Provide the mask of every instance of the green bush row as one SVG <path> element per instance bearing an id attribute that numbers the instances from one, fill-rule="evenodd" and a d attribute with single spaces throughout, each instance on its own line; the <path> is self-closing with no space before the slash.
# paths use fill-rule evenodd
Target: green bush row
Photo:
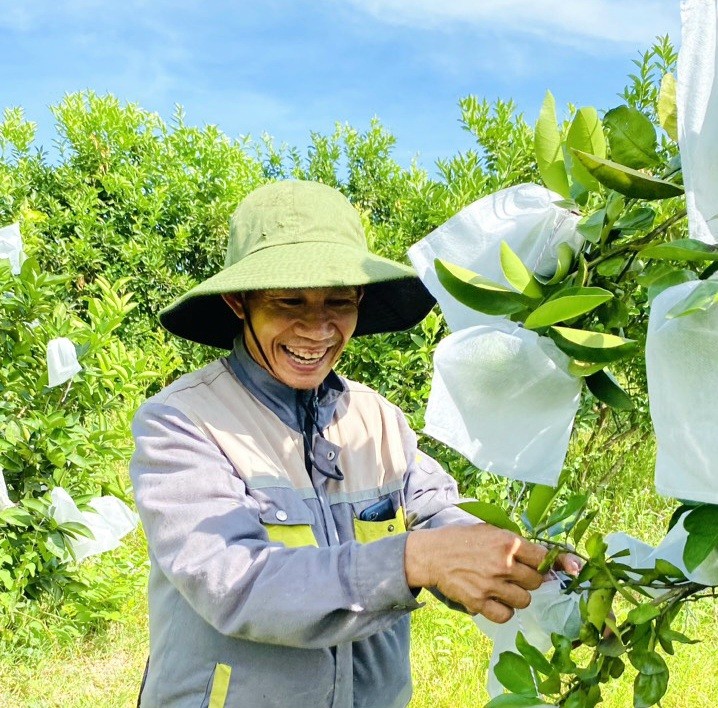
<path id="1" fill-rule="evenodd" d="M 57 154 L 50 155 L 34 144 L 35 126 L 24 119 L 21 108 L 6 108 L 0 127 L 0 226 L 19 221 L 29 259 L 18 277 L 0 260 L 0 392 L 0 427 L 5 431 L 0 460 L 11 499 L 19 505 L 0 514 L 0 638 L 35 601 L 51 599 L 54 609 L 66 606 L 69 598 L 92 609 L 90 585 L 77 582 L 80 573 L 64 556 L 65 540 L 74 530 L 58 528 L 48 513 L 48 492 L 55 486 L 65 486 L 80 505 L 95 494 L 126 495 L 126 478 L 116 473 L 129 451 L 128 420 L 138 401 L 184 371 L 196 367 L 218 353 L 167 338 L 155 320 L 161 307 L 222 266 L 229 216 L 242 197 L 265 181 L 291 177 L 324 181 L 340 189 L 360 210 L 373 251 L 404 261 L 408 247 L 478 197 L 521 182 L 541 182 L 533 148 L 534 131 L 510 101 L 489 102 L 470 96 L 460 101 L 461 125 L 477 140 L 474 148 L 439 161 L 433 174 L 416 164 L 403 168 L 393 157 L 395 138 L 375 119 L 364 132 L 340 123 L 330 135 L 312 133 L 306 149 L 228 138 L 216 126 L 188 127 L 179 109 L 169 123 L 133 104 L 124 105 L 114 97 L 86 92 L 68 95 L 54 108 Z M 419 430 L 430 386 L 432 350 L 446 331 L 440 314 L 434 313 L 411 332 L 377 336 L 352 342 L 342 363 L 342 373 L 366 382 L 402 407 Z M 623 95 L 626 102 L 654 118 L 661 72 L 671 68 L 664 46 L 646 52 Z M 44 358 L 47 341 L 62 335 L 76 343 L 83 369 L 69 388 L 48 389 Z M 425 439 L 422 444 L 448 467 L 470 493 L 480 484 L 486 498 L 505 498 L 508 488 L 436 443 Z M 643 385 L 641 368 L 628 364 L 627 377 L 639 393 Z M 590 398 L 583 415 L 592 420 L 597 415 Z"/>

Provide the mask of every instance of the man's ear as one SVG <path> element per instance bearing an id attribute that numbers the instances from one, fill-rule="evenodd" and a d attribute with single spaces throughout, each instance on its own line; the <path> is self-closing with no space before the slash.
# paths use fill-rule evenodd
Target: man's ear
<path id="1" fill-rule="evenodd" d="M 244 307 L 242 299 L 236 295 L 232 293 L 223 293 L 221 296 L 222 298 L 233 311 L 239 319 L 244 319 L 245 317 Z"/>

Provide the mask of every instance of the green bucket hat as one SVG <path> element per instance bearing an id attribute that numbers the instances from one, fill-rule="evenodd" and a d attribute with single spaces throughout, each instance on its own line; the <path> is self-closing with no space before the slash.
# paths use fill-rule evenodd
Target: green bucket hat
<path id="1" fill-rule="evenodd" d="M 160 312 L 160 322 L 171 333 L 192 341 L 231 350 L 235 336 L 241 331 L 242 323 L 220 296 L 224 293 L 237 293 L 257 290 L 346 286 L 364 286 L 364 295 L 360 303 L 355 336 L 408 329 L 422 320 L 436 302 L 411 268 L 369 252 L 359 214 L 340 192 L 324 184 L 306 181 L 287 180 L 264 185 L 248 195 L 239 205 L 231 218 L 229 240 L 224 269 L 198 285 Z"/>

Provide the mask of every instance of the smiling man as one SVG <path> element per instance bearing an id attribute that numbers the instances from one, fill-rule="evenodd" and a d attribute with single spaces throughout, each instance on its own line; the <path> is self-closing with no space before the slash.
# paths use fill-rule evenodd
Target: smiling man
<path id="1" fill-rule="evenodd" d="M 142 708 L 331 708 L 401 708 L 410 700 L 409 614 L 420 606 L 415 597 L 423 586 L 463 609 L 502 623 L 531 601 L 529 592 L 543 581 L 537 570 L 546 550 L 519 537 L 468 517 L 454 506 L 458 497 L 455 483 L 436 462 L 421 453 L 402 413 L 370 388 L 336 375 L 333 368 L 352 336 L 406 329 L 419 322 L 435 303 L 411 269 L 368 252 L 359 214 L 339 192 L 317 182 L 287 181 L 264 186 L 248 196 L 233 214 L 225 268 L 164 310 L 159 319 L 170 332 L 193 341 L 230 350 L 227 356 L 176 381 L 144 404 L 132 423 L 137 448 L 131 462 L 132 481 L 150 552 L 150 657 L 140 699 Z"/>
<path id="2" fill-rule="evenodd" d="M 244 295 L 222 294 L 223 299 L 247 325 L 249 333 L 245 340 L 246 347 L 253 359 L 266 367 L 273 376 L 294 389 L 315 389 L 320 386 L 335 364 L 356 328 L 359 304 L 362 293 L 361 287 L 349 287 L 272 290 L 253 292 Z"/>

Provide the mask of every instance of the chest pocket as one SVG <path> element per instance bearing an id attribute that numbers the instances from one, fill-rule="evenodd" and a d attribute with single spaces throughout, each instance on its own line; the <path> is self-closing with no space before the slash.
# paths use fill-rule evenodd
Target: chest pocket
<path id="1" fill-rule="evenodd" d="M 379 521 L 365 521 L 354 517 L 354 527 L 355 539 L 361 543 L 368 543 L 383 538 L 400 534 L 406 532 L 406 526 L 403 508 L 399 506 L 394 517 L 390 519 Z"/>
<path id="2" fill-rule="evenodd" d="M 294 490 L 290 489 L 263 489 L 260 494 L 253 493 L 260 506 L 260 520 L 270 542 L 282 544 L 287 547 L 292 548 L 311 546 L 318 546 L 312 527 L 314 516 L 312 512 Z"/>

